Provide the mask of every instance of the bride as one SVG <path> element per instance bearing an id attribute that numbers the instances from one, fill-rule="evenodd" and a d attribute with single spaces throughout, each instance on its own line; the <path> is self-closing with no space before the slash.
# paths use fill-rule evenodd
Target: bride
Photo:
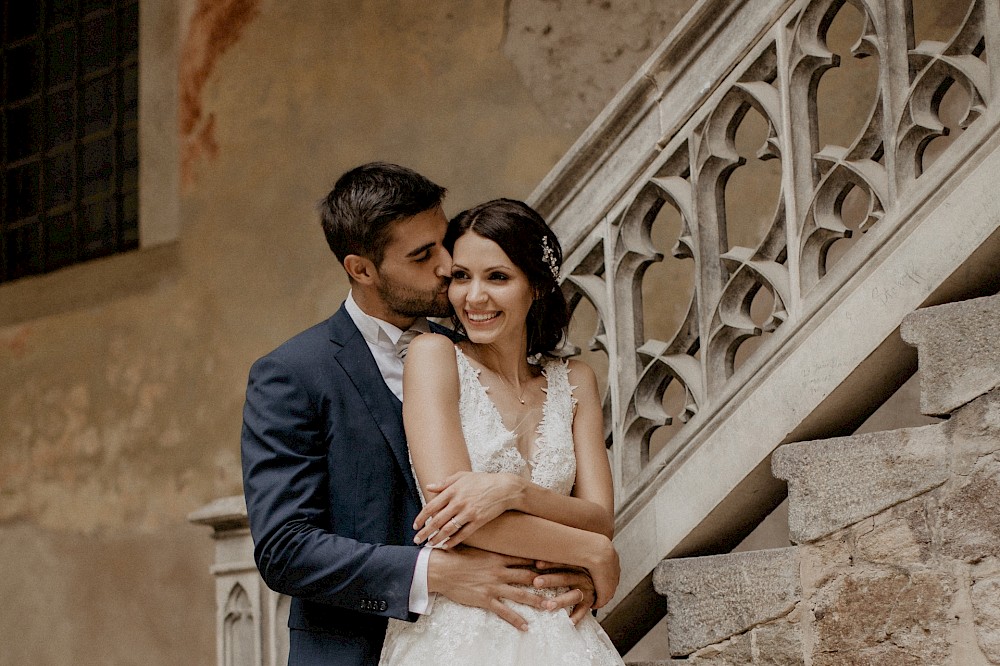
<path id="1" fill-rule="evenodd" d="M 536 212 L 519 201 L 498 199 L 467 210 L 452 219 L 443 242 L 454 258 L 449 292 L 457 331 L 465 336 L 459 343 L 437 334 L 423 334 L 411 343 L 404 369 L 404 421 L 413 467 L 425 506 L 417 518 L 417 540 L 438 548 L 453 548 L 463 543 L 486 550 L 584 569 L 594 582 L 595 609 L 608 603 L 618 583 L 618 559 L 610 540 L 613 532 L 613 497 L 611 475 L 603 438 L 602 410 L 595 373 L 579 360 L 561 361 L 550 355 L 564 336 L 569 312 L 557 282 L 562 254 L 556 237 Z M 391 619 L 379 664 L 389 666 L 412 664 L 623 664 L 620 656 L 584 603 L 575 610 L 539 610 L 507 600 L 502 602 L 526 621 L 518 629 L 487 610 L 462 605 L 439 596 L 432 612 L 411 623 Z M 566 591 L 533 589 L 534 594 L 553 597 Z"/>

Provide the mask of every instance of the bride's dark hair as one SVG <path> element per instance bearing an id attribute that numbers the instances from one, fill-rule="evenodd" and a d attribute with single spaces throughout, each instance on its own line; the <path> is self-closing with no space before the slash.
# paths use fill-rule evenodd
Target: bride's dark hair
<path id="1" fill-rule="evenodd" d="M 568 305 L 558 283 L 558 271 L 562 264 L 562 251 L 558 239 L 540 215 L 525 203 L 509 199 L 497 199 L 479 205 L 460 213 L 450 221 L 443 243 L 448 252 L 453 253 L 455 243 L 459 238 L 470 231 L 497 244 L 517 267 L 525 273 L 534 291 L 535 297 L 527 315 L 527 352 L 529 356 L 540 353 L 549 354 L 556 349 L 564 337 L 569 321 Z M 458 333 L 465 333 L 456 317 L 454 322 Z"/>

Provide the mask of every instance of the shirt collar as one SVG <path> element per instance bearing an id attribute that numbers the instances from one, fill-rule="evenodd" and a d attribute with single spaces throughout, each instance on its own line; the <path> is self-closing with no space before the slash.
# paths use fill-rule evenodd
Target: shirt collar
<path id="1" fill-rule="evenodd" d="M 345 308 L 366 341 L 377 346 L 383 346 L 394 347 L 399 338 L 404 331 L 393 324 L 364 313 L 354 299 L 352 290 L 345 300 Z M 429 324 L 425 318 L 419 317 L 410 328 L 421 332 L 430 332 Z"/>

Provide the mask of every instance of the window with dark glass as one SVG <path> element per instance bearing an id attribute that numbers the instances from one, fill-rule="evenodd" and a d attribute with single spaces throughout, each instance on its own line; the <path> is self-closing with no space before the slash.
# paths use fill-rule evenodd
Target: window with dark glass
<path id="1" fill-rule="evenodd" d="M 1 283 L 138 247 L 138 0 L 0 0 L 0 93 L 0 267 Z"/>

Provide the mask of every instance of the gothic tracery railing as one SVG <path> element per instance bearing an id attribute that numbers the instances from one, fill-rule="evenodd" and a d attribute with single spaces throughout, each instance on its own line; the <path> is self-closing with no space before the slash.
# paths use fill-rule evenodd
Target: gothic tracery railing
<path id="1" fill-rule="evenodd" d="M 985 115 L 996 116 L 995 92 L 1000 68 L 1000 12 L 993 0 L 945 3 L 965 14 L 946 40 L 919 39 L 912 0 L 804 0 L 787 3 L 720 81 L 706 86 L 690 114 L 660 136 L 646 134 L 647 146 L 625 140 L 601 154 L 604 165 L 631 151 L 637 170 L 574 208 L 564 202 L 577 196 L 552 177 L 532 198 L 567 242 L 564 288 L 573 307 L 589 300 L 598 318 L 593 338 L 583 346 L 608 354 L 611 371 L 605 400 L 620 515 L 651 478 L 683 450 L 690 438 L 755 370 L 761 367 L 780 340 L 764 346 L 757 339 L 803 325 L 870 254 L 874 245 L 891 242 L 893 229 L 905 223 L 911 194 L 921 179 L 944 180 L 948 175 L 933 168 L 940 155 L 968 153 L 976 148 L 974 138 L 935 148 L 935 139 L 975 127 Z M 769 182 L 776 191 L 756 235 L 738 232 L 727 218 L 734 212 L 730 182 L 744 170 L 764 164 L 757 182 L 765 199 Z M 824 79 L 844 63 L 831 47 L 832 31 L 851 18 L 858 34 L 846 57 L 873 61 L 846 97 L 832 97 Z M 837 115 L 829 110 L 858 99 L 858 89 L 871 106 L 862 110 L 855 134 L 830 143 L 822 122 Z M 672 266 L 659 279 L 687 275 L 692 284 L 672 284 L 667 295 L 644 289 L 647 271 L 659 264 Z M 644 331 L 654 306 L 680 297 L 690 299 L 667 318 L 670 330 Z M 756 122 L 760 147 L 751 155 L 737 143 Z M 740 199 L 758 204 L 752 186 L 744 184 Z M 659 92 L 656 104 L 665 104 L 681 90 Z M 878 226 L 878 239 L 858 238 Z M 657 228 L 674 220 L 668 235 Z"/>

